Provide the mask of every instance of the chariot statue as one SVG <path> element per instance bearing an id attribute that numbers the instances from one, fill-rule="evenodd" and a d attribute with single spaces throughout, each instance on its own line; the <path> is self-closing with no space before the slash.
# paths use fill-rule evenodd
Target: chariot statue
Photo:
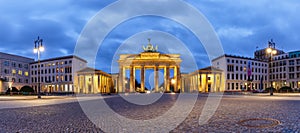
<path id="1" fill-rule="evenodd" d="M 148 39 L 148 43 L 149 42 L 147 46 L 145 47 L 144 45 L 143 48 L 144 52 L 157 52 L 158 48 L 158 46 L 156 46 L 154 47 L 151 43 L 151 39 Z"/>

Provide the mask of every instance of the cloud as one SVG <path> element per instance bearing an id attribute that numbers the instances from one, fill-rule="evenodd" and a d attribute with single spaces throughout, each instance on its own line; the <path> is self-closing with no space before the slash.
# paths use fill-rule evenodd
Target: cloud
<path id="1" fill-rule="evenodd" d="M 0 1 L 0 20 L 5 20 L 0 22 L 0 51 L 18 54 L 25 56 L 34 58 L 35 56 L 32 52 L 34 38 L 35 40 L 39 34 L 44 39 L 46 50 L 43 54 L 43 58 L 62 56 L 73 52 L 78 37 L 85 25 L 95 14 L 106 6 L 117 0 L 91 0 L 87 1 L 83 0 L 59 0 L 43 1 L 29 0 L 25 1 L 17 0 L 10 0 L 8 1 Z M 256 46 L 262 48 L 267 46 L 267 41 L 272 38 L 276 41 L 278 47 L 288 51 L 295 50 L 299 50 L 299 46 L 294 44 L 300 42 L 299 30 L 300 28 L 300 20 L 299 16 L 300 2 L 297 0 L 284 1 L 280 0 L 256 0 L 248 1 L 226 0 L 210 0 L 206 1 L 190 0 L 184 0 L 196 8 L 205 15 L 215 29 L 220 38 L 226 53 L 233 54 L 238 54 L 242 53 L 242 55 L 252 57 Z M 105 63 L 111 61 L 113 55 L 121 44 L 128 38 L 136 33 L 148 30 L 156 30 L 170 33 L 182 41 L 192 52 L 196 58 L 201 58 L 197 63 L 198 65 L 205 64 L 206 59 L 196 54 L 205 54 L 205 50 L 202 45 L 192 33 L 183 26 L 173 21 L 162 18 L 151 16 L 143 16 L 125 22 L 114 29 L 111 34 L 107 36 L 99 50 L 97 61 Z M 119 16 L 128 15 L 120 9 L 111 10 L 113 16 L 108 16 L 108 24 L 113 21 Z M 162 12 L 166 14 L 170 14 L 185 13 L 186 11 L 175 8 L 170 12 L 164 9 L 158 9 L 157 12 Z M 137 1 L 132 3 L 127 3 L 129 12 L 132 6 L 141 6 L 138 4 L 146 4 L 153 1 L 147 0 L 146 3 Z M 171 4 L 169 0 L 165 0 L 161 4 Z M 98 68 L 107 67 L 99 64 Z M 168 42 L 161 40 L 156 40 L 159 42 Z M 139 10 L 151 10 L 151 8 L 144 9 Z M 185 16 L 175 16 L 179 18 Z M 190 22 L 196 24 L 199 22 Z M 145 42 L 138 42 L 141 44 Z"/>
<path id="2" fill-rule="evenodd" d="M 217 34 L 221 37 L 233 39 L 236 39 L 250 36 L 254 34 L 252 30 L 250 29 L 242 28 L 231 27 L 227 28 L 221 28 L 217 30 Z"/>
<path id="3" fill-rule="evenodd" d="M 68 50 L 66 49 L 59 49 L 59 50 L 63 56 L 68 55 Z"/>

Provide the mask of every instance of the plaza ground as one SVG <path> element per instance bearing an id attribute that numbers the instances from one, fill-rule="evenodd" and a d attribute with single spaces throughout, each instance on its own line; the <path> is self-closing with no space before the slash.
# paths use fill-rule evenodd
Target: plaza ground
<path id="1" fill-rule="evenodd" d="M 208 96 L 207 94 L 199 94 L 193 109 L 186 119 L 174 129 L 170 132 L 300 132 L 300 117 L 299 113 L 300 107 L 300 98 L 297 94 L 285 95 L 282 94 L 273 96 L 269 96 L 266 94 L 258 96 L 240 95 L 224 95 L 216 111 L 208 123 L 200 126 L 199 123 L 199 118 Z M 34 97 L 0 97 L 0 112 L 1 120 L 0 127 L 0 133 L 5 132 L 104 132 L 91 122 L 82 110 L 77 98 L 75 97 L 45 97 L 42 99 L 37 99 Z M 91 95 L 84 95 L 80 96 L 79 101 L 96 101 L 100 98 L 104 98 L 105 100 L 112 109 L 119 114 L 128 118 L 139 120 L 145 120 L 152 119 L 161 115 L 171 108 L 179 95 L 165 94 L 156 102 L 152 104 L 142 106 L 131 104 L 118 95 L 107 96 Z M 256 126 L 246 126 L 241 124 L 241 121 L 256 118 L 264 118 L 278 120 L 280 124 L 269 127 L 259 127 L 259 121 L 250 123 L 251 124 Z M 261 122 L 262 125 L 268 123 L 268 122 Z M 188 102 L 189 100 L 184 101 Z"/>

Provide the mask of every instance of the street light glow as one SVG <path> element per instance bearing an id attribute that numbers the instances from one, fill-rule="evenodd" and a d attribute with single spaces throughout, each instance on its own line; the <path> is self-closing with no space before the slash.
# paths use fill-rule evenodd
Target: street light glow
<path id="1" fill-rule="evenodd" d="M 42 52 L 46 49 L 42 46 L 40 46 L 39 49 L 40 52 Z"/>
<path id="2" fill-rule="evenodd" d="M 33 50 L 34 53 L 37 53 L 38 51 L 37 47 L 36 49 L 35 47 Z"/>
<path id="3" fill-rule="evenodd" d="M 267 48 L 266 52 L 267 50 L 267 53 L 271 53 L 272 51 L 272 49 L 271 48 Z"/>

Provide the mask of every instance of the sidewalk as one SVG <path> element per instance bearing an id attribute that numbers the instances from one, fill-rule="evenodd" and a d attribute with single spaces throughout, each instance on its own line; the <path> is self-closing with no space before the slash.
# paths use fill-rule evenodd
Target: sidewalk
<path id="1" fill-rule="evenodd" d="M 300 97 L 300 93 L 273 93 L 273 96 L 277 96 L 288 97 Z M 270 96 L 270 93 L 253 93 L 251 94 L 248 95 L 261 96 Z"/>
<path id="2" fill-rule="evenodd" d="M 2 95 L 4 96 L 0 96 L 0 101 L 7 101 L 22 100 L 33 100 L 38 99 L 37 96 L 14 96 Z M 72 95 L 68 96 L 40 96 L 43 98 L 41 98 L 42 100 L 53 99 L 62 99 L 74 97 L 75 96 L 71 96 Z"/>

